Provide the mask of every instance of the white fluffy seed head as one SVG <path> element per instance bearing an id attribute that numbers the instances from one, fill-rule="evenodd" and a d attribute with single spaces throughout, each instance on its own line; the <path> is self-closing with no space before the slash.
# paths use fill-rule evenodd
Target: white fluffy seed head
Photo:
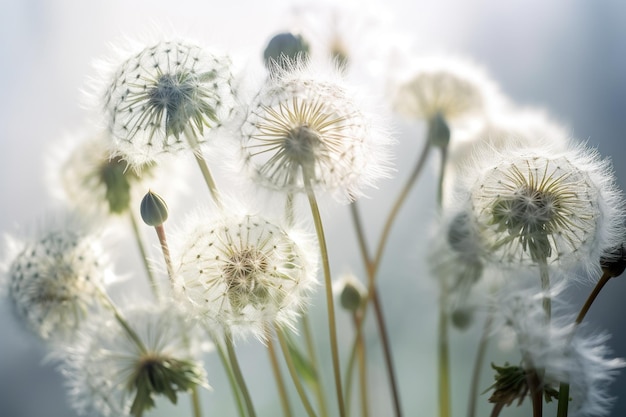
<path id="1" fill-rule="evenodd" d="M 299 233 L 286 231 L 261 217 L 247 215 L 213 220 L 202 218 L 192 221 L 181 246 L 177 274 L 177 288 L 194 315 L 211 323 L 216 323 L 234 333 L 243 335 L 252 333 L 263 339 L 265 323 L 275 323 L 282 326 L 291 326 L 305 305 L 309 292 L 316 283 L 317 261 L 315 251 Z"/>
<path id="2" fill-rule="evenodd" d="M 53 357 L 61 360 L 61 370 L 65 377 L 71 404 L 80 414 L 108 416 L 131 415 L 142 415 L 143 411 L 152 408 L 157 397 L 174 395 L 175 402 L 177 392 L 186 392 L 193 386 L 208 387 L 207 377 L 202 363 L 199 359 L 203 347 L 199 342 L 199 333 L 176 306 L 167 304 L 157 308 L 152 306 L 136 307 L 130 311 L 122 312 L 127 325 L 138 336 L 136 341 L 114 317 L 94 317 L 81 332 L 75 343 L 65 349 L 54 352 Z"/>
<path id="3" fill-rule="evenodd" d="M 99 245 L 97 237 L 89 234 L 75 224 L 67 223 L 62 225 L 51 227 L 38 233 L 34 238 L 22 241 L 12 238 L 7 238 L 8 257 L 3 268 L 9 297 L 13 304 L 17 316 L 26 323 L 28 327 L 44 339 L 62 342 L 71 338 L 89 314 L 99 307 L 99 295 L 108 273 L 107 259 Z"/>
<path id="4" fill-rule="evenodd" d="M 113 76 L 104 94 L 104 108 L 109 128 L 119 151 L 131 164 L 141 164 L 151 160 L 163 153 L 169 153 L 191 147 L 194 151 L 205 139 L 205 134 L 219 126 L 229 117 L 234 105 L 233 78 L 228 57 L 212 53 L 191 42 L 180 40 L 159 42 L 140 51 L 122 63 Z"/>
<path id="5" fill-rule="evenodd" d="M 367 115 L 360 109 L 346 85 L 334 73 L 325 78 L 307 67 L 300 65 L 287 71 L 282 71 L 266 83 L 253 100 L 245 116 L 241 128 L 242 143 L 241 148 L 244 165 L 250 176 L 257 182 L 272 189 L 292 192 L 305 191 L 307 180 L 314 187 L 333 193 L 340 200 L 352 200 L 361 195 L 363 187 L 374 185 L 375 181 L 388 174 L 390 136 L 380 128 L 376 117 Z"/>
<path id="6" fill-rule="evenodd" d="M 482 238 L 490 259 L 508 264 L 533 264 L 544 260 L 550 263 L 557 263 L 562 266 L 581 265 L 591 270 L 597 269 L 602 251 L 617 244 L 619 228 L 623 218 L 623 196 L 616 190 L 614 177 L 607 162 L 600 159 L 597 151 L 580 146 L 562 152 L 551 152 L 549 147 L 515 148 L 507 151 L 488 153 L 490 159 L 475 165 L 482 168 L 473 184 L 469 187 L 472 217 Z"/>
<path id="7" fill-rule="evenodd" d="M 438 114 L 449 120 L 473 115 L 489 113 L 495 106 L 503 101 L 498 88 L 482 69 L 467 60 L 448 56 L 441 56 L 415 60 L 395 84 L 392 100 L 394 107 L 398 113 L 410 119 L 430 120 Z"/>

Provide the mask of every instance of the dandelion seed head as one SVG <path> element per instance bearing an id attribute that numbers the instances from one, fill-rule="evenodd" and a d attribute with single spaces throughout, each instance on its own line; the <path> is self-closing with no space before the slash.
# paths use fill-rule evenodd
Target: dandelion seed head
<path id="1" fill-rule="evenodd" d="M 389 137 L 376 123 L 376 118 L 370 118 L 360 110 L 345 87 L 338 81 L 314 76 L 303 67 L 286 71 L 271 80 L 259 93 L 253 101 L 241 127 L 243 161 L 252 178 L 263 185 L 273 189 L 295 192 L 306 190 L 305 181 L 310 181 L 312 186 L 331 192 L 340 199 L 353 199 L 360 195 L 362 187 L 373 185 L 374 181 L 387 174 Z"/>
<path id="2" fill-rule="evenodd" d="M 482 69 L 467 60 L 445 56 L 439 57 L 424 58 L 411 64 L 404 75 L 401 75 L 396 83 L 392 100 L 395 110 L 402 115 L 410 119 L 429 120 L 440 114 L 447 120 L 473 115 L 489 113 L 496 103 L 504 101 L 500 95 L 499 90 Z"/>
<path id="3" fill-rule="evenodd" d="M 482 173 L 471 189 L 471 201 L 473 217 L 492 259 L 510 264 L 520 263 L 557 262 L 561 265 L 576 263 L 596 267 L 603 248 L 609 246 L 617 237 L 616 226 L 621 220 L 622 197 L 615 189 L 614 179 L 607 166 L 594 151 L 580 147 L 569 151 L 553 154 L 542 152 L 541 148 L 531 148 L 522 153 L 518 148 L 512 152 L 495 155 L 491 166 L 484 166 Z"/>
<path id="4" fill-rule="evenodd" d="M 190 147 L 196 151 L 198 145 L 205 141 L 205 134 L 219 126 L 229 117 L 234 105 L 233 79 L 230 69 L 230 59 L 207 51 L 192 43 L 180 40 L 160 42 L 143 50 L 126 60 L 118 69 L 104 95 L 104 106 L 109 128 L 119 150 L 130 163 L 143 163 L 163 153 L 169 153 Z"/>
<path id="5" fill-rule="evenodd" d="M 65 376 L 72 406 L 81 414 L 109 416 L 128 415 L 139 415 L 155 406 L 155 397 L 163 395 L 175 404 L 178 392 L 186 392 L 195 386 L 208 388 L 207 376 L 199 356 L 201 352 L 198 332 L 175 305 L 166 305 L 159 307 L 138 307 L 123 313 L 124 318 L 139 340 L 133 339 L 117 320 L 111 317 L 98 317 L 82 330 L 76 343 L 54 353 L 54 357 L 62 359 L 61 370 Z"/>
<path id="6" fill-rule="evenodd" d="M 304 305 L 308 294 L 315 283 L 317 263 L 303 239 L 258 216 L 247 216 L 211 221 L 202 218 L 200 222 L 194 222 L 181 247 L 177 287 L 195 315 L 211 322 L 216 322 L 234 332 L 243 334 L 251 332 L 262 338 L 264 323 L 272 322 L 290 327 Z"/>
<path id="7" fill-rule="evenodd" d="M 45 340 L 62 341 L 72 337 L 91 311 L 97 310 L 98 304 L 98 295 L 109 273 L 106 258 L 96 237 L 87 233 L 75 224 L 64 224 L 57 227 L 51 227 L 38 233 L 34 238 L 22 241 L 12 238 L 7 238 L 9 252 L 6 264 L 3 268 L 8 286 L 8 297 L 12 302 L 16 315 L 27 324 L 29 328 Z"/>

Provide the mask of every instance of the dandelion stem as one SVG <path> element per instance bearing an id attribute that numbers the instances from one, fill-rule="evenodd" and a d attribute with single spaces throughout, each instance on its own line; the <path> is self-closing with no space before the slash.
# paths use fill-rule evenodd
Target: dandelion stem
<path id="1" fill-rule="evenodd" d="M 240 417 L 246 417 L 245 411 L 241 397 L 241 393 L 237 382 L 234 375 L 233 371 L 223 347 L 219 341 L 215 343 L 218 354 L 226 372 L 228 380 L 232 390 L 235 401 Z"/>
<path id="2" fill-rule="evenodd" d="M 225 338 L 225 342 L 229 359 L 231 364 L 234 377 L 241 391 L 248 413 L 248 417 L 256 417 L 256 413 L 253 405 L 252 400 L 240 367 L 234 347 L 232 339 L 232 334 L 228 331 L 226 331 Z"/>
<path id="3" fill-rule="evenodd" d="M 302 317 L 302 327 L 308 356 L 312 367 L 317 370 L 320 369 L 314 346 L 313 334 L 311 330 L 311 326 L 308 315 L 305 313 Z M 324 392 L 320 383 L 319 376 L 315 383 L 315 393 L 318 403 L 321 415 L 325 417 L 328 416 L 328 409 Z"/>
<path id="4" fill-rule="evenodd" d="M 138 248 L 140 252 L 141 257 L 148 279 L 151 289 L 156 300 L 159 301 L 161 300 L 161 296 L 159 288 L 152 270 L 148 262 L 148 257 L 146 249 L 142 239 L 137 220 L 135 216 L 131 210 L 129 210 L 129 216 L 131 223 L 136 243 Z"/>
<path id="5" fill-rule="evenodd" d="M 169 279 L 172 284 L 174 283 L 174 271 L 169 249 L 167 242 L 165 230 L 163 224 L 156 226 L 155 225 L 155 229 L 159 240 L 167 270 Z"/>
<path id="6" fill-rule="evenodd" d="M 216 184 L 208 166 L 194 132 L 188 125 L 184 128 L 185 136 L 193 152 L 196 161 L 201 171 L 202 175 L 217 206 L 221 209 L 223 208 L 221 197 Z"/>
<path id="7" fill-rule="evenodd" d="M 549 272 L 546 259 L 544 257 L 538 261 L 539 266 L 542 289 L 544 293 L 543 298 L 543 306 L 546 316 L 546 322 L 549 323 L 551 319 L 551 298 L 549 293 L 550 291 L 550 283 Z"/>
<path id="8" fill-rule="evenodd" d="M 493 320 L 493 312 L 491 308 L 487 314 L 476 354 L 470 387 L 469 401 L 468 406 L 468 412 L 467 417 L 475 417 L 477 409 L 477 401 L 479 394 L 479 389 L 480 373 L 482 369 L 489 341 L 488 337 L 490 333 Z"/>
<path id="9" fill-rule="evenodd" d="M 448 323 L 447 304 L 447 286 L 442 282 L 441 289 L 441 293 L 439 307 L 438 343 L 438 367 L 439 381 L 438 385 L 439 395 L 439 417 L 451 417 L 450 402 L 450 383 L 449 374 L 450 370 L 449 357 Z"/>
<path id="10" fill-rule="evenodd" d="M 301 382 L 289 351 L 286 339 L 282 329 L 278 327 L 275 327 L 275 332 L 279 341 L 289 372 L 302 403 L 309 417 L 317 417 L 312 407 Z"/>
<path id="11" fill-rule="evenodd" d="M 605 285 L 613 276 L 605 272 L 604 272 L 581 309 L 575 321 L 575 325 L 578 326 L 583 321 L 591 306 Z M 568 413 L 569 397 L 569 393 L 570 385 L 566 383 L 561 383 L 559 389 L 559 393 L 557 413 L 557 417 L 567 417 Z M 573 337 L 576 327 L 572 331 L 570 338 Z"/>
<path id="12" fill-rule="evenodd" d="M 332 281 L 328 254 L 324 232 L 318 205 L 311 183 L 309 175 L 305 173 L 303 177 L 314 222 L 320 248 L 325 281 L 326 295 L 331 352 L 335 380 L 335 384 L 340 417 L 345 417 L 345 411 L 341 380 L 341 374 L 338 349 L 336 324 L 334 304 L 332 289 Z"/>
<path id="13" fill-rule="evenodd" d="M 148 350 L 143 342 L 136 332 L 135 332 L 122 315 L 115 304 L 104 290 L 105 289 L 100 289 L 99 293 L 105 303 L 105 306 L 110 309 L 113 313 L 116 320 L 122 327 L 127 334 L 136 345 L 143 355 L 148 352 Z"/>
<path id="14" fill-rule="evenodd" d="M 200 402 L 197 386 L 194 386 L 192 389 L 191 394 L 193 417 L 202 417 Z"/>
<path id="15" fill-rule="evenodd" d="M 359 372 L 360 376 L 359 378 L 361 406 L 361 417 L 369 417 L 368 397 L 367 378 L 366 355 L 364 340 L 362 335 L 358 340 L 357 347 L 357 351 L 359 366 Z M 358 313 L 359 312 L 354 312 L 353 317 L 355 328 L 359 326 L 360 319 Z"/>
<path id="16" fill-rule="evenodd" d="M 270 334 L 266 340 L 268 352 L 272 369 L 276 382 L 280 400 L 283 413 L 284 417 L 291 417 L 293 416 L 285 383 L 280 368 L 273 340 Z"/>

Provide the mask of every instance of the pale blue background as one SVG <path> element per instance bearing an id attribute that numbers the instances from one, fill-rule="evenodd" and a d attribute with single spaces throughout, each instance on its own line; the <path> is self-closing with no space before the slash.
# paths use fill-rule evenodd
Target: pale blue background
<path id="1" fill-rule="evenodd" d="M 165 24 L 168 28 L 182 28 L 183 34 L 258 55 L 268 37 L 281 26 L 282 8 L 288 2 L 234 0 L 223 2 L 177 0 L 107 1 L 78 1 L 4 0 L 0 7 L 0 231 L 15 232 L 40 220 L 52 203 L 45 187 L 43 157 L 50 144 L 69 132 L 86 127 L 85 112 L 78 103 L 86 75 L 93 75 L 91 61 L 107 52 L 106 43 L 124 34 L 135 35 Z M 421 50 L 447 50 L 468 55 L 486 66 L 505 92 L 517 103 L 546 107 L 556 119 L 570 126 L 572 134 L 598 147 L 603 155 L 612 156 L 621 185 L 626 186 L 625 144 L 626 136 L 626 3 L 619 1 L 526 0 L 416 1 L 393 0 L 386 2 L 397 15 L 398 28 L 415 36 Z M 415 283 L 415 276 L 426 272 L 418 254 L 427 247 L 422 237 L 434 208 L 422 204 L 434 194 L 427 177 L 413 194 L 399 221 L 409 225 L 395 230 L 383 271 L 388 283 L 381 289 L 393 340 L 406 416 L 434 416 L 434 323 L 418 325 L 416 319 L 433 313 L 435 292 L 428 283 Z M 49 365 L 40 365 L 46 351 L 31 337 L 22 332 L 5 305 L 0 316 L 0 416 L 5 417 L 40 417 L 73 416 L 68 410 L 61 378 Z M 626 280 L 621 278 L 610 284 L 588 316 L 590 325 L 614 334 L 610 343 L 617 356 L 626 356 L 626 338 L 624 331 Z M 264 352 L 252 342 L 241 345 L 244 369 L 250 379 L 260 415 L 271 415 L 278 408 Z M 352 235 L 340 227 L 348 223 L 347 210 L 343 207 L 325 210 L 335 272 L 341 272 L 359 263 Z M 464 339 L 455 333 L 453 365 L 465 375 L 455 383 L 455 416 L 462 416 L 466 397 L 462 390 L 467 373 L 475 336 Z M 209 357 L 209 374 L 216 391 L 202 399 L 208 415 L 233 415 L 217 361 Z M 418 149 L 412 137 L 421 134 L 416 128 L 402 137 L 396 151 L 399 176 L 407 172 Z M 384 211 L 396 186 L 387 181 L 365 204 L 365 215 L 377 220 Z M 380 400 L 372 401 L 380 416 L 386 415 L 388 397 L 383 369 L 373 363 L 371 371 L 376 377 L 371 389 Z M 611 416 L 626 416 L 626 376 L 622 376 L 611 388 L 613 395 L 621 395 Z M 581 303 L 589 288 L 580 286 L 572 295 L 573 303 Z M 376 363 L 380 363 L 378 345 L 371 339 L 371 351 Z M 380 220 L 369 222 L 372 236 L 378 234 Z M 318 313 L 312 319 L 322 327 L 325 315 Z M 410 270 L 394 267 L 401 264 L 418 265 Z M 323 301 L 316 297 L 317 311 L 322 312 Z M 158 415 L 167 415 L 172 411 L 166 405 Z M 323 338 L 319 344 L 324 353 L 327 347 Z M 181 398 L 182 407 L 187 407 L 187 398 Z"/>

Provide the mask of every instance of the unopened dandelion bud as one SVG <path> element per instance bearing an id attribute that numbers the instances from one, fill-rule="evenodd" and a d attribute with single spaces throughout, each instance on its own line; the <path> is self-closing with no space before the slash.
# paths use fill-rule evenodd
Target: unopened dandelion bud
<path id="1" fill-rule="evenodd" d="M 435 116 L 430 119 L 428 125 L 428 140 L 431 145 L 442 148 L 446 148 L 450 140 L 450 129 L 444 117 L 441 113 L 436 113 Z"/>
<path id="2" fill-rule="evenodd" d="M 309 45 L 302 35 L 290 32 L 284 32 L 276 35 L 270 40 L 264 51 L 264 61 L 266 66 L 271 69 L 276 65 L 284 70 L 288 70 L 292 62 L 308 58 L 309 52 Z"/>
<path id="3" fill-rule="evenodd" d="M 367 292 L 361 283 L 356 279 L 352 277 L 352 279 L 347 279 L 342 282 L 343 286 L 340 293 L 340 301 L 343 308 L 347 310 L 352 312 L 356 312 L 362 305 L 366 297 Z"/>
<path id="4" fill-rule="evenodd" d="M 612 278 L 620 276 L 626 268 L 626 250 L 623 243 L 617 247 L 604 254 L 600 259 L 600 264 L 603 272 Z"/>
<path id="5" fill-rule="evenodd" d="M 140 206 L 140 211 L 142 219 L 147 225 L 156 227 L 161 225 L 168 219 L 168 208 L 164 199 L 161 196 L 149 190 L 143 199 Z"/>
<path id="6" fill-rule="evenodd" d="M 459 307 L 454 310 L 451 315 L 451 321 L 454 327 L 460 330 L 465 330 L 470 326 L 473 321 L 473 309 L 466 307 Z"/>

